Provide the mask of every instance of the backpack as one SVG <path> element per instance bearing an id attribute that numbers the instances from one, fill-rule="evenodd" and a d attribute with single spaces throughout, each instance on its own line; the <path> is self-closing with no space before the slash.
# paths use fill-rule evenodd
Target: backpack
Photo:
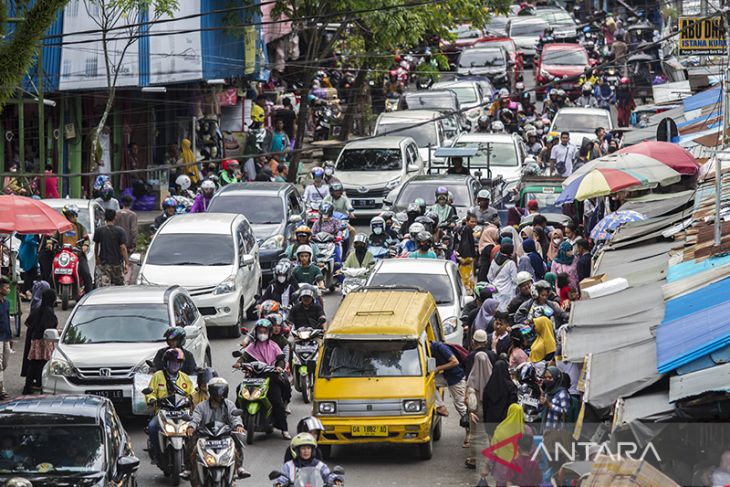
<path id="1" fill-rule="evenodd" d="M 452 352 L 459 362 L 460 366 L 464 367 L 466 363 L 467 359 L 469 355 L 469 351 L 461 345 L 448 343 L 443 343 L 448 347 L 449 347 Z"/>

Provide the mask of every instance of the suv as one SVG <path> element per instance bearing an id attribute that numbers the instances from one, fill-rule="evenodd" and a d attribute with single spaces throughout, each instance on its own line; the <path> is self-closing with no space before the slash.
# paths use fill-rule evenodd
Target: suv
<path id="1" fill-rule="evenodd" d="M 523 53 L 525 65 L 531 65 L 536 55 L 536 47 L 540 38 L 544 33 L 549 24 L 544 20 L 537 17 L 527 16 L 513 18 L 509 21 L 506 28 L 508 37 L 512 38 L 517 46 Z"/>
<path id="2" fill-rule="evenodd" d="M 434 110 L 440 112 L 444 117 L 442 121 L 444 128 L 446 138 L 451 139 L 463 131 L 469 128 L 455 92 L 448 90 L 429 90 L 425 91 L 407 92 L 401 98 L 401 102 L 399 110 Z"/>
<path id="3" fill-rule="evenodd" d="M 303 220 L 303 204 L 297 189 L 291 183 L 259 182 L 227 184 L 212 198 L 207 211 L 213 213 L 221 213 L 244 214 L 250 223 L 259 246 L 259 260 L 264 282 L 268 282 L 273 277 L 273 269 L 283 254 L 290 236 L 297 224 Z"/>
<path id="4" fill-rule="evenodd" d="M 412 203 L 416 198 L 423 198 L 427 205 L 435 204 L 435 192 L 438 187 L 445 186 L 453 196 L 453 205 L 461 218 L 465 217 L 468 210 L 476 204 L 476 195 L 481 187 L 480 183 L 473 176 L 449 174 L 430 174 L 413 178 L 397 189 L 388 194 L 384 203 L 384 209 L 396 212 L 406 211 L 408 204 Z"/>
<path id="5" fill-rule="evenodd" d="M 539 60 L 535 66 L 537 87 L 536 92 L 538 99 L 543 99 L 549 86 L 565 90 L 571 98 L 579 97 L 581 88 L 578 82 L 579 77 L 584 73 L 590 62 L 585 48 L 581 44 L 560 43 L 544 44 Z"/>
<path id="6" fill-rule="evenodd" d="M 200 312 L 204 316 L 207 326 L 225 327 L 230 337 L 240 337 L 240 324 L 244 321 L 248 312 L 255 312 L 256 297 L 260 292 L 262 281 L 259 259 L 259 247 L 252 228 L 247 219 L 242 215 L 219 213 L 198 213 L 175 216 L 164 222 L 153 237 L 139 272 L 138 284 L 179 284 L 187 288 Z"/>
<path id="7" fill-rule="evenodd" d="M 480 45 L 463 50 L 460 54 L 457 63 L 457 75 L 480 75 L 487 76 L 494 87 L 499 88 L 505 87 L 510 91 L 512 88 L 511 73 L 513 65 L 513 61 L 505 49 L 500 46 L 494 46 Z"/>
<path id="8" fill-rule="evenodd" d="M 72 395 L 52 396 L 43 395 L 19 398 L 0 403 L 0 433 L 3 443 L 12 443 L 12 458 L 4 456 L 0 459 L 0 484 L 5 485 L 10 478 L 25 478 L 36 487 L 64 486 L 93 487 L 112 485 L 123 487 L 136 487 L 136 473 L 140 462 L 133 452 L 129 435 L 125 430 L 110 401 L 104 398 L 86 395 Z"/>
<path id="9" fill-rule="evenodd" d="M 453 145 L 454 148 L 475 147 L 479 149 L 478 154 L 470 159 L 470 169 L 473 175 L 478 171 L 482 172 L 479 179 L 495 179 L 500 175 L 505 182 L 516 181 L 520 179 L 522 166 L 526 153 L 522 139 L 518 134 L 472 133 L 465 133 L 458 136 Z"/>
<path id="10" fill-rule="evenodd" d="M 211 349 L 203 319 L 185 288 L 175 286 L 133 286 L 100 288 L 82 298 L 70 315 L 62 333 L 54 329 L 46 331 L 46 337 L 58 343 L 43 372 L 43 390 L 49 393 L 93 394 L 111 399 L 124 413 L 144 414 L 146 407 L 135 402 L 135 381 L 138 375 L 148 375 L 152 372 L 146 361 L 154 358 L 158 350 L 166 346 L 163 336 L 166 330 L 173 326 L 183 326 L 187 336 L 184 348 L 192 353 L 198 366 L 211 366 Z"/>
<path id="11" fill-rule="evenodd" d="M 383 199 L 388 192 L 415 176 L 424 173 L 424 164 L 415 141 L 411 137 L 383 136 L 348 143 L 341 152 L 336 163 L 336 174 L 342 183 L 358 216 L 370 218 L 377 215 L 382 211 Z"/>

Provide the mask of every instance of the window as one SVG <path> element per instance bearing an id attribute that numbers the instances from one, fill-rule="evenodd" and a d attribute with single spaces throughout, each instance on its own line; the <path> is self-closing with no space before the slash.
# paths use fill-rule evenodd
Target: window
<path id="1" fill-rule="evenodd" d="M 62 77 L 67 78 L 71 76 L 71 72 L 72 64 L 70 59 L 63 59 Z"/>
<path id="2" fill-rule="evenodd" d="M 408 164 L 418 164 L 419 157 L 418 152 L 418 150 L 416 146 L 412 144 L 411 144 L 407 146 L 407 152 L 409 156 L 408 160 L 409 158 Z"/>
<path id="3" fill-rule="evenodd" d="M 247 253 L 252 252 L 256 243 L 256 239 L 251 227 L 248 223 L 243 223 L 243 236 L 246 241 Z"/>
<path id="4" fill-rule="evenodd" d="M 199 314 L 198 308 L 193 302 L 190 297 L 183 295 L 185 302 L 185 311 L 188 317 L 188 320 L 191 325 L 195 323 L 198 318 Z"/>
<path id="5" fill-rule="evenodd" d="M 435 145 L 439 142 L 436 138 L 437 134 L 434 125 L 436 122 L 427 123 L 417 122 L 403 122 L 401 123 L 380 123 L 376 128 L 375 135 L 385 135 L 394 133 L 400 136 L 413 138 L 419 147 L 425 148 L 430 145 Z"/>
<path id="6" fill-rule="evenodd" d="M 435 336 L 437 341 L 444 342 L 444 337 L 442 333 L 442 329 L 439 322 L 436 311 L 431 316 L 429 320 Z M 429 349 L 429 356 L 430 354 L 430 347 Z"/>
<path id="7" fill-rule="evenodd" d="M 234 250 L 234 240 L 230 235 L 212 234 L 182 234 L 168 233 L 162 234 L 158 233 L 148 251 L 146 265 L 173 266 L 228 266 L 233 265 L 235 257 Z M 204 253 L 198 249 L 207 249 Z"/>
<path id="8" fill-rule="evenodd" d="M 348 149 L 343 151 L 337 164 L 337 170 L 344 171 L 394 171 L 402 169 L 402 155 L 400 149 L 391 149 L 365 148 L 363 149 Z"/>
<path id="9" fill-rule="evenodd" d="M 325 343 L 321 364 L 320 375 L 324 377 L 383 377 L 416 376 L 423 375 L 417 340 L 341 340 L 327 339 Z"/>
<path id="10" fill-rule="evenodd" d="M 187 308 L 185 297 L 181 294 L 177 294 L 174 299 L 173 304 L 173 309 L 175 322 L 176 326 L 186 327 L 193 323 L 189 321 L 189 313 L 186 308 Z"/>
<path id="11" fill-rule="evenodd" d="M 87 305 L 77 307 L 69 324 L 64 332 L 62 343 L 72 345 L 98 343 L 108 343 L 159 342 L 163 341 L 163 335 L 170 325 L 170 319 L 167 306 L 163 304 L 125 304 L 121 305 Z"/>
<path id="12" fill-rule="evenodd" d="M 245 231 L 243 222 L 238 226 L 237 233 L 237 248 L 238 252 L 239 260 L 247 253 L 252 249 L 249 247 L 244 233 Z"/>
<path id="13" fill-rule="evenodd" d="M 98 228 L 104 225 L 105 221 L 104 220 L 104 210 L 97 204 L 93 205 L 94 217 L 94 229 Z M 92 229 L 88 228 L 87 227 L 87 231 Z"/>
<path id="14" fill-rule="evenodd" d="M 290 215 L 299 215 L 302 213 L 302 209 L 297 193 L 293 191 L 289 193 L 288 199 L 290 210 Z"/>
<path id="15" fill-rule="evenodd" d="M 280 196 L 244 195 L 222 195 L 214 198 L 206 211 L 215 213 L 244 214 L 250 223 L 257 224 L 279 224 L 284 218 L 284 208 Z"/>
<path id="16" fill-rule="evenodd" d="M 90 57 L 86 58 L 85 67 L 85 76 L 89 78 L 93 78 L 97 77 L 98 69 L 98 61 L 96 57 Z"/>

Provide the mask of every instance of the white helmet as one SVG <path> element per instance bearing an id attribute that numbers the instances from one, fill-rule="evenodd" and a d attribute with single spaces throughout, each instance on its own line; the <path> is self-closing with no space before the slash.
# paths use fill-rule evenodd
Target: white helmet
<path id="1" fill-rule="evenodd" d="M 515 284 L 518 286 L 528 282 L 532 282 L 533 280 L 532 276 L 529 272 L 525 271 L 520 271 L 522 272 L 518 272 L 515 278 Z"/>
<path id="2" fill-rule="evenodd" d="M 485 189 L 481 189 L 477 194 L 477 200 L 482 199 L 492 200 L 491 199 L 491 195 L 489 190 Z"/>
<path id="3" fill-rule="evenodd" d="M 207 179 L 202 182 L 200 187 L 203 192 L 208 194 L 212 194 L 215 190 L 216 186 L 214 182 L 208 179 Z"/>
<path id="4" fill-rule="evenodd" d="M 302 245 L 297 248 L 296 252 L 296 256 L 299 257 L 299 255 L 304 253 L 308 253 L 311 257 L 313 253 L 311 246 L 307 245 Z"/>
<path id="5" fill-rule="evenodd" d="M 182 190 L 186 190 L 190 188 L 191 186 L 191 179 L 186 175 L 181 175 L 177 177 L 176 181 L 176 185 L 180 186 Z"/>
<path id="6" fill-rule="evenodd" d="M 492 122 L 492 127 L 491 127 L 493 132 L 502 132 L 506 129 L 504 125 L 501 121 L 497 120 L 497 121 Z"/>
<path id="7" fill-rule="evenodd" d="M 524 160 L 523 165 L 535 164 L 537 163 L 536 159 L 532 156 L 526 156 Z"/>
<path id="8" fill-rule="evenodd" d="M 417 234 L 423 231 L 425 231 L 425 228 L 423 224 L 416 222 L 412 224 L 411 224 L 408 230 L 409 235 L 414 239 Z"/>

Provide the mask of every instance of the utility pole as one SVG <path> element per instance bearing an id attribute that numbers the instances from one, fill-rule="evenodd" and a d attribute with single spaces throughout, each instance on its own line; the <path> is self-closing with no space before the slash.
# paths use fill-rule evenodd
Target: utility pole
<path id="1" fill-rule="evenodd" d="M 722 235 L 721 229 L 722 223 L 720 215 L 722 201 L 722 186 L 721 182 L 722 174 L 722 158 L 718 158 L 716 154 L 715 161 L 715 189 L 716 193 L 715 204 L 715 209 L 716 213 L 715 220 L 714 246 L 719 247 L 721 243 Z M 728 150 L 730 146 L 730 138 L 727 133 L 730 128 L 730 63 L 724 74 L 723 85 L 723 114 L 722 137 L 722 146 L 723 152 Z M 730 20 L 728 16 L 730 12 L 726 1 L 722 9 L 722 16 L 725 29 L 726 48 L 730 57 Z"/>

